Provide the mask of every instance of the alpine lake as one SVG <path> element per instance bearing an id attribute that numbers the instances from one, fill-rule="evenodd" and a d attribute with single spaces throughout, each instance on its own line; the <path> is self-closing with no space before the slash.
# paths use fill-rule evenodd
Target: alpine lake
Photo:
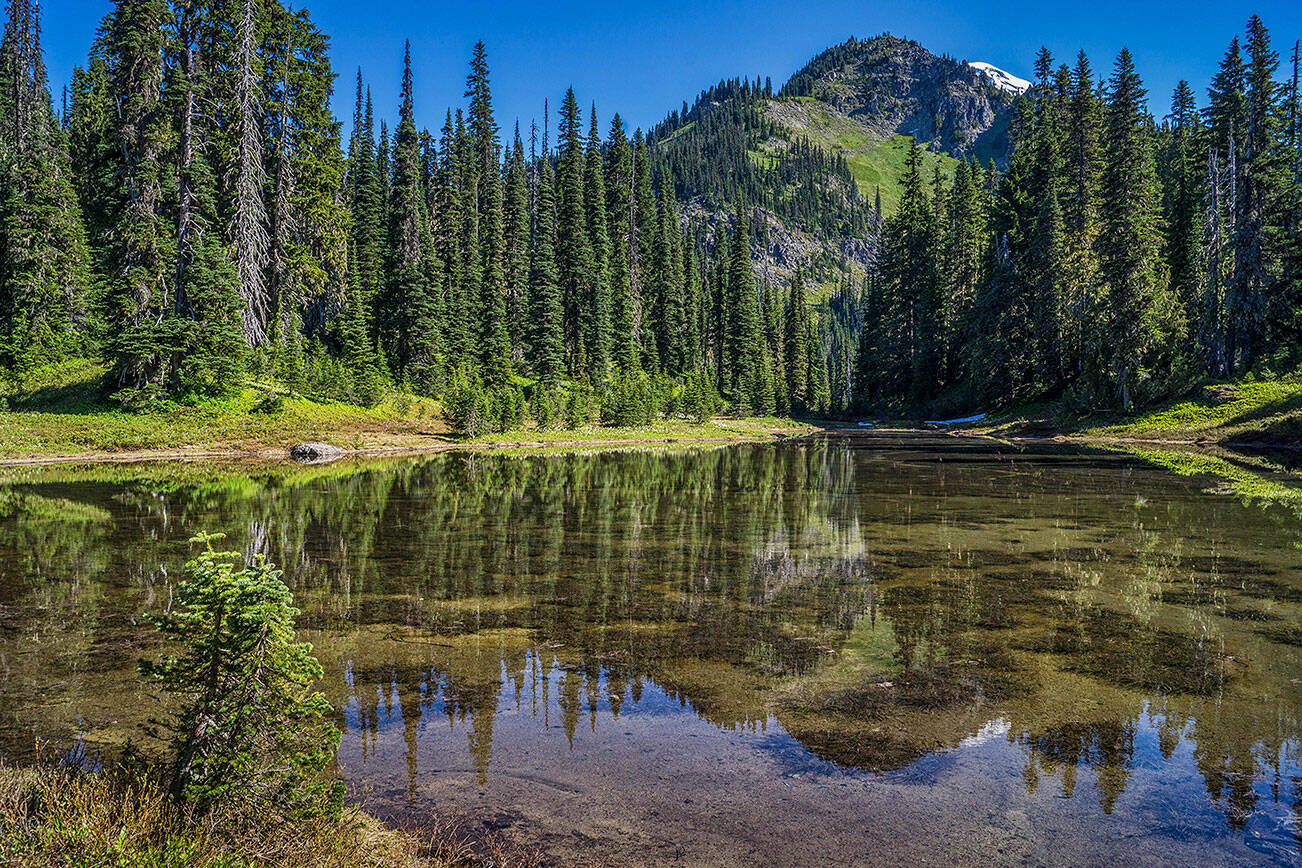
<path id="1" fill-rule="evenodd" d="M 299 636 L 313 643 L 342 736 L 338 771 L 372 814 L 411 825 L 433 814 L 465 817 L 541 850 L 558 865 L 1302 864 L 1302 495 L 1285 472 L 1251 494 L 1220 490 L 1134 455 L 1087 448 L 908 435 L 828 433 L 784 442 L 548 454 L 464 452 L 303 467 L 287 463 L 78 465 L 0 469 L 0 761 L 21 764 L 51 750 L 90 764 L 115 754 L 159 708 L 135 668 L 161 647 L 142 613 L 168 608 L 196 531 L 225 532 L 227 548 L 265 555 L 281 567 L 299 608 Z"/>

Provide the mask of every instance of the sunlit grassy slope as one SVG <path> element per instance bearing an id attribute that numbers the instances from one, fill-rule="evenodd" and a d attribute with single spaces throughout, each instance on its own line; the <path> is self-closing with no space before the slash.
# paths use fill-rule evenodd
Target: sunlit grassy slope
<path id="1" fill-rule="evenodd" d="M 645 426 L 620 428 L 592 425 L 575 429 L 521 430 L 483 436 L 469 441 L 451 436 L 439 404 L 429 399 L 391 393 L 374 409 L 344 403 L 313 400 L 281 389 L 275 406 L 265 404 L 270 389 L 252 383 L 229 397 L 207 398 L 183 405 L 169 405 L 152 412 L 125 412 L 104 396 L 101 386 L 105 366 L 91 360 L 76 360 L 38 372 L 0 404 L 0 459 L 163 452 L 254 452 L 285 449 L 303 441 L 322 441 L 350 450 L 430 447 L 465 442 L 471 445 L 526 448 L 607 444 L 742 440 L 803 433 L 809 426 L 777 418 L 717 419 L 701 423 L 683 419 L 661 420 Z"/>
<path id="2" fill-rule="evenodd" d="M 1294 381 L 1255 381 L 1226 386 L 1228 399 L 1215 397 L 1216 387 L 1199 390 L 1194 396 L 1162 405 L 1130 419 L 1086 429 L 1085 434 L 1113 437 L 1197 440 L 1228 442 L 1239 440 L 1258 442 L 1293 443 L 1302 441 L 1302 383 Z"/>
<path id="3" fill-rule="evenodd" d="M 307 440 L 324 440 L 346 448 L 379 443 L 399 443 L 445 432 L 437 403 L 409 397 L 398 403 L 391 397 L 372 410 L 342 403 L 320 402 L 285 393 L 280 406 L 271 412 L 257 412 L 267 391 L 250 386 L 228 397 L 208 399 L 146 413 L 127 412 L 110 403 L 99 386 L 105 368 L 95 361 L 80 359 L 46 369 L 28 380 L 20 393 L 8 396 L 8 408 L 0 411 L 0 457 L 43 456 L 101 452 L 125 452 L 192 449 L 238 450 L 290 445 Z"/>
<path id="4" fill-rule="evenodd" d="M 860 122 L 836 111 L 827 105 L 812 98 L 792 98 L 774 101 L 770 113 L 778 122 L 829 151 L 842 153 L 861 193 L 870 200 L 880 187 L 884 213 L 891 214 L 897 209 L 909 150 L 910 137 L 902 135 L 884 137 Z M 924 155 L 923 175 L 929 184 L 935 167 L 939 165 L 946 179 L 951 179 L 958 161 L 949 155 L 926 151 Z"/>

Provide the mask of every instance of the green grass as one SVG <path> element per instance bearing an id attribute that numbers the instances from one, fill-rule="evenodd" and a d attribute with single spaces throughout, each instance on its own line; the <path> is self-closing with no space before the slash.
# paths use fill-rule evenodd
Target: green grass
<path id="1" fill-rule="evenodd" d="M 465 442 L 472 445 L 476 444 L 500 446 L 574 446 L 628 443 L 678 443 L 764 439 L 780 436 L 796 436 L 812 432 L 814 426 L 779 417 L 743 417 L 739 418 L 719 418 L 698 422 L 681 419 L 662 419 L 646 425 L 620 428 L 592 425 L 574 429 L 526 429 L 486 435 Z"/>
<path id="2" fill-rule="evenodd" d="M 1219 402 L 1198 391 L 1197 395 L 1158 406 L 1135 417 L 1087 428 L 1082 433 L 1088 436 L 1131 438 L 1170 438 L 1224 442 L 1241 441 L 1287 443 L 1302 440 L 1302 382 L 1263 380 L 1234 383 L 1238 395 L 1232 400 Z"/>
<path id="3" fill-rule="evenodd" d="M 820 101 L 808 97 L 780 100 L 773 111 L 783 124 L 829 151 L 842 153 L 860 192 L 870 199 L 880 187 L 884 214 L 893 214 L 898 207 L 911 137 L 896 135 L 884 138 L 854 119 L 838 113 Z M 925 151 L 923 167 L 924 180 L 930 184 L 934 167 L 939 165 L 946 179 L 951 181 L 958 161 L 949 155 Z"/>
<path id="4" fill-rule="evenodd" d="M 893 214 L 898 208 L 910 145 L 910 138 L 905 136 L 894 136 L 860 153 L 847 154 L 847 163 L 862 193 L 870 198 L 877 187 L 881 189 L 883 213 Z M 939 165 L 947 182 L 951 182 L 958 161 L 948 155 L 924 152 L 922 169 L 925 182 L 930 185 L 935 165 Z"/>
<path id="5" fill-rule="evenodd" d="M 1021 406 L 997 413 L 967 430 L 993 436 L 1061 436 L 1089 442 L 1132 442 L 1202 444 L 1242 444 L 1286 446 L 1302 446 L 1302 383 L 1293 378 L 1200 385 L 1181 398 L 1152 405 L 1128 416 L 1115 412 L 1072 413 L 1057 402 Z M 1213 396 L 1219 391 L 1227 395 L 1228 400 Z"/>
<path id="6" fill-rule="evenodd" d="M 437 403 L 410 397 L 400 402 L 391 397 L 372 410 L 343 403 L 320 402 L 292 394 L 284 394 L 282 407 L 274 412 L 254 412 L 268 391 L 251 385 L 228 397 L 203 399 L 187 405 L 170 406 L 151 412 L 128 412 L 105 398 L 100 383 L 105 369 L 98 362 L 82 359 L 51 367 L 29 378 L 21 392 L 7 395 L 8 409 L 0 410 L 0 458 L 182 450 L 250 451 L 287 446 L 307 440 L 323 440 L 347 449 L 374 445 L 397 445 L 446 431 Z"/>
<path id="7" fill-rule="evenodd" d="M 699 423 L 675 418 L 633 428 L 590 426 L 577 429 L 520 430 L 465 440 L 451 436 L 437 401 L 393 393 L 373 409 L 343 403 L 321 402 L 283 391 L 280 407 L 273 412 L 258 412 L 269 387 L 251 384 L 229 397 L 203 399 L 185 406 L 170 406 L 151 412 L 127 412 L 102 395 L 103 366 L 94 361 L 76 360 L 40 371 L 25 382 L 22 390 L 5 395 L 8 409 L 0 409 L 0 459 L 35 459 L 68 457 L 111 458 L 130 454 L 283 453 L 284 449 L 304 441 L 323 441 L 351 451 L 423 448 L 457 445 L 530 448 L 544 446 L 742 440 L 808 432 L 810 427 L 782 419 L 722 419 Z"/>

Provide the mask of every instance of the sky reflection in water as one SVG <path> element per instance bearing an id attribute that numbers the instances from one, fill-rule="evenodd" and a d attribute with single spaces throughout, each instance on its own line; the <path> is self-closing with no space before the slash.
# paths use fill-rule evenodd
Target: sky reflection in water
<path id="1" fill-rule="evenodd" d="M 154 643 L 137 612 L 166 605 L 191 532 L 224 529 L 236 547 L 266 553 L 285 568 L 344 730 L 340 766 L 376 811 L 412 819 L 430 810 L 469 814 L 538 842 L 562 862 L 603 854 L 618 862 L 908 863 L 928 854 L 955 862 L 1076 861 L 1298 864 L 1302 782 L 1298 721 L 1302 658 L 1302 572 L 1295 567 L 1302 522 L 1290 509 L 1206 494 L 1200 484 L 1122 457 L 1060 450 L 1025 452 L 980 442 L 836 438 L 702 451 L 559 456 L 451 455 L 373 466 L 164 474 L 156 469 L 67 469 L 21 473 L 0 491 L 0 755 L 28 759 L 37 737 L 111 751 L 147 712 L 132 666 Z"/>

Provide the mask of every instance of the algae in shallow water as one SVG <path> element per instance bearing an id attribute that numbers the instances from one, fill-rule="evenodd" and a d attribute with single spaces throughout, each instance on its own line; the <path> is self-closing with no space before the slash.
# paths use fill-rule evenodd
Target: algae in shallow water
<path id="1" fill-rule="evenodd" d="M 284 565 L 305 632 L 328 669 L 324 688 L 345 731 L 340 767 L 353 783 L 372 789 L 372 804 L 524 817 L 563 863 L 580 851 L 573 830 L 627 862 L 632 841 L 661 856 L 658 834 L 694 857 L 763 846 L 792 862 L 812 847 L 847 862 L 873 849 L 863 818 L 878 830 L 898 823 L 900 854 L 935 855 L 915 829 L 957 829 L 948 846 L 975 846 L 1005 827 L 990 805 L 1036 817 L 1036 827 L 1092 856 L 1164 852 L 1202 862 L 1245 856 L 1245 824 L 1290 817 L 1300 792 L 1302 655 L 1292 635 L 1302 619 L 1302 579 L 1293 545 L 1302 535 L 1299 516 L 1206 495 L 1183 479 L 1122 456 L 1057 449 L 1044 455 L 978 443 L 858 437 L 684 452 L 549 456 L 465 454 L 234 480 L 97 479 L 88 471 L 0 488 L 8 496 L 36 496 L 97 521 L 61 525 L 45 512 L 0 515 L 0 752 L 28 757 L 37 737 L 109 751 L 149 710 L 131 684 L 145 632 L 137 614 L 165 607 L 194 526 L 226 531 L 233 544 Z M 1174 843 L 1161 825 L 1175 813 L 1198 820 Z M 1278 844 L 1278 828 L 1250 830 Z"/>

